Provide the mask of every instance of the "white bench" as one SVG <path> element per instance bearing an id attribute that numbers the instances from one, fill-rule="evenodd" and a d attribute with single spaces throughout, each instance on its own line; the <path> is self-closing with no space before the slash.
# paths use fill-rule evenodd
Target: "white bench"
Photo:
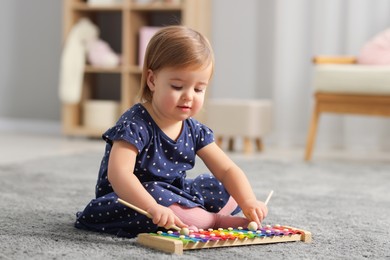
<path id="1" fill-rule="evenodd" d="M 305 155 L 305 160 L 310 161 L 317 131 L 319 119 L 321 113 L 353 114 L 376 116 L 390 116 L 390 66 L 361 65 L 357 64 L 320 64 L 315 64 L 314 71 L 314 82 L 313 82 L 315 102 L 308 134 Z"/>

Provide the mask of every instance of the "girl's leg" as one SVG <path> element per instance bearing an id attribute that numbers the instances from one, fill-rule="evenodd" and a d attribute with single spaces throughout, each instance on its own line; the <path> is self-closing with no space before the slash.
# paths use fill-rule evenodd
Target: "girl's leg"
<path id="1" fill-rule="evenodd" d="M 230 196 L 229 200 L 228 201 L 224 207 L 218 212 L 218 214 L 227 215 L 231 215 L 232 212 L 236 209 L 238 205 L 234 198 Z"/>
<path id="2" fill-rule="evenodd" d="M 204 229 L 211 228 L 215 229 L 220 228 L 227 228 L 231 227 L 233 228 L 242 227 L 246 228 L 249 222 L 246 218 L 227 215 L 222 214 L 218 213 L 212 213 L 205 210 L 199 207 L 190 208 L 186 208 L 182 207 L 177 204 L 172 204 L 169 208 L 185 223 L 190 226 L 195 226 L 196 228 L 200 228 Z"/>

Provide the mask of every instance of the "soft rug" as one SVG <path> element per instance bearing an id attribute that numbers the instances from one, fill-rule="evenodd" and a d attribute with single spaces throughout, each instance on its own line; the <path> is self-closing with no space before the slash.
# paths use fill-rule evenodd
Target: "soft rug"
<path id="1" fill-rule="evenodd" d="M 272 188 L 275 192 L 269 204 L 269 215 L 263 224 L 277 224 L 288 225 L 304 229 L 312 232 L 313 242 L 309 244 L 298 242 L 185 251 L 183 256 L 170 255 L 139 246 L 134 239 L 126 239 L 75 229 L 73 225 L 76 211 L 81 210 L 94 195 L 94 187 L 101 154 L 91 153 L 48 158 L 0 166 L 0 259 L 178 259 L 333 259 L 359 259 L 368 258 L 381 259 L 390 258 L 390 164 L 381 162 L 375 163 L 351 162 L 316 162 L 312 163 L 247 159 L 243 158 L 237 161 L 247 174 L 259 199 L 264 200 Z M 205 167 L 200 163 L 190 176 L 206 171 Z"/>

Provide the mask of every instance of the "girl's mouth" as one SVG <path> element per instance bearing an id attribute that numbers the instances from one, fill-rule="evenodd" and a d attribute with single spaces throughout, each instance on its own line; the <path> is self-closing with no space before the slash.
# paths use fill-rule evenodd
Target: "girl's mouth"
<path id="1" fill-rule="evenodd" d="M 187 106 L 177 106 L 183 111 L 187 111 L 191 109 L 191 107 Z"/>

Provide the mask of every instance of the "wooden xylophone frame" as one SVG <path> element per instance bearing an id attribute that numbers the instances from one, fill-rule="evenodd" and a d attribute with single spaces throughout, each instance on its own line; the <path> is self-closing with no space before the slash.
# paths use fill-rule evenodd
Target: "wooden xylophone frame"
<path id="1" fill-rule="evenodd" d="M 224 247 L 235 246 L 253 245 L 275 243 L 285 242 L 302 241 L 309 244 L 312 240 L 310 232 L 292 227 L 288 226 L 283 226 L 281 227 L 297 231 L 293 234 L 283 235 L 284 234 L 249 238 L 247 237 L 232 239 L 225 239 L 202 242 L 188 242 L 184 239 L 180 239 L 179 237 L 173 237 L 160 235 L 153 233 L 143 233 L 138 235 L 137 242 L 144 246 L 169 253 L 182 255 L 184 250 Z"/>

